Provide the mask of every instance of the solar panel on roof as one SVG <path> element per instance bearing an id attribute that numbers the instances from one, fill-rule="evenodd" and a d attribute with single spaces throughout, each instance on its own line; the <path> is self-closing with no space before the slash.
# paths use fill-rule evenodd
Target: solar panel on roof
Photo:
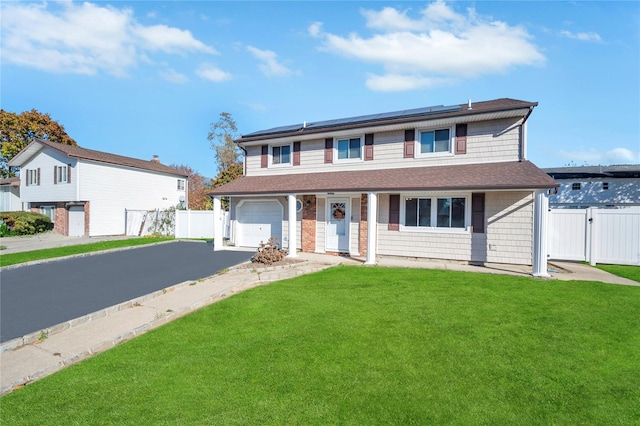
<path id="1" fill-rule="evenodd" d="M 281 133 L 296 131 L 302 128 L 304 126 L 301 124 L 290 125 L 282 126 L 264 130 L 257 131 L 249 134 L 244 135 L 241 137 L 250 137 L 270 134 Z"/>
<path id="2" fill-rule="evenodd" d="M 369 122 L 374 122 L 391 119 L 400 118 L 404 118 L 422 116 L 439 113 L 450 112 L 461 110 L 461 105 L 455 105 L 447 106 L 441 105 L 425 107 L 420 108 L 389 112 L 358 116 L 345 118 L 327 120 L 310 123 L 307 123 L 305 129 L 319 129 L 341 125 L 362 123 Z M 296 124 L 294 125 L 282 126 L 259 131 L 244 135 L 241 137 L 252 137 L 297 131 L 303 128 L 303 124 Z"/>

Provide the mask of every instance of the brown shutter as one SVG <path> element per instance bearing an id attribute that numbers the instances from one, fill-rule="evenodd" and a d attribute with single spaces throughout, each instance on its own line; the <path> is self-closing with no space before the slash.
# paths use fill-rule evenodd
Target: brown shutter
<path id="1" fill-rule="evenodd" d="M 268 145 L 262 145 L 261 160 L 261 168 L 267 168 L 268 166 Z"/>
<path id="2" fill-rule="evenodd" d="M 374 159 L 374 147 L 373 149 L 374 141 L 374 134 L 366 134 L 365 137 L 364 158 L 365 161 L 369 161 Z"/>
<path id="3" fill-rule="evenodd" d="M 332 163 L 333 161 L 333 138 L 327 138 L 326 137 L 325 142 L 324 163 Z"/>
<path id="4" fill-rule="evenodd" d="M 404 154 L 404 158 L 414 158 L 414 153 L 415 133 L 415 129 L 410 129 L 412 130 L 405 130 Z"/>
<path id="5" fill-rule="evenodd" d="M 67 164 L 67 183 L 71 183 L 71 164 Z"/>
<path id="6" fill-rule="evenodd" d="M 25 182 L 25 186 L 29 186 L 30 171 L 29 169 L 25 169 L 25 173 L 26 177 Z M 22 177 L 22 170 L 20 174 Z"/>
<path id="7" fill-rule="evenodd" d="M 389 217 L 388 230 L 395 231 L 399 231 L 400 215 L 400 194 L 391 194 L 389 197 Z"/>
<path id="8" fill-rule="evenodd" d="M 485 233 L 485 193 L 473 193 L 472 196 L 472 219 L 473 233 Z"/>
<path id="9" fill-rule="evenodd" d="M 301 142 L 297 141 L 298 142 L 293 142 L 293 166 L 297 166 L 300 165 L 300 156 Z"/>
<path id="10" fill-rule="evenodd" d="M 39 168 L 37 168 L 37 181 L 36 179 L 37 185 L 40 185 L 40 179 L 41 169 Z"/>
<path id="11" fill-rule="evenodd" d="M 467 146 L 467 124 L 457 124 L 456 127 L 455 150 L 455 154 L 466 154 Z"/>
<path id="12" fill-rule="evenodd" d="M 57 184 L 57 166 L 54 166 L 54 185 Z"/>

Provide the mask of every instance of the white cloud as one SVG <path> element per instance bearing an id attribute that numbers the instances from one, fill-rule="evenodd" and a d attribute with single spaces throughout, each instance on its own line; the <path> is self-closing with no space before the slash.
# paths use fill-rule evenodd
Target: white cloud
<path id="1" fill-rule="evenodd" d="M 198 52 L 213 54 L 218 53 L 197 39 L 188 31 L 162 25 L 146 26 L 139 24 L 134 17 L 132 9 L 98 5 L 87 2 L 80 4 L 70 2 L 37 4 L 31 3 L 14 3 L 2 5 L 2 34 L 3 44 L 2 59 L 7 62 L 51 72 L 93 75 L 102 72 L 117 76 L 124 76 L 141 61 L 147 61 L 149 53 L 158 52 L 171 53 Z"/>
<path id="2" fill-rule="evenodd" d="M 391 90 L 392 84 L 377 84 L 382 81 L 396 82 L 396 90 L 409 90 L 449 82 L 454 78 L 474 77 L 479 75 L 504 72 L 515 66 L 530 66 L 544 63 L 545 58 L 536 46 L 530 41 L 531 37 L 523 27 L 481 17 L 471 8 L 465 15 L 458 13 L 442 1 L 436 1 L 421 11 L 419 19 L 413 19 L 408 16 L 409 11 L 401 11 L 387 6 L 380 11 L 363 10 L 362 14 L 366 19 L 368 27 L 378 31 L 367 38 L 354 33 L 344 36 L 323 32 L 321 23 L 314 23 L 308 29 L 309 34 L 323 40 L 322 49 L 349 58 L 381 65 L 386 75 L 367 80 L 367 85 L 374 90 Z"/>
<path id="3" fill-rule="evenodd" d="M 618 147 L 607 151 L 601 151 L 591 148 L 586 150 L 568 151 L 559 151 L 559 156 L 565 159 L 570 160 L 577 164 L 599 165 L 618 164 L 640 163 L 640 151 L 635 152 L 627 148 L 622 147 Z"/>
<path id="4" fill-rule="evenodd" d="M 213 82 L 221 82 L 229 80 L 232 78 L 232 75 L 218 68 L 213 65 L 207 64 L 203 64 L 196 70 L 196 74 L 205 79 L 209 80 Z"/>
<path id="5" fill-rule="evenodd" d="M 450 80 L 439 78 L 433 78 L 416 75 L 406 75 L 388 74 L 383 76 L 375 75 L 369 75 L 366 81 L 366 85 L 369 89 L 377 91 L 387 91 L 385 92 L 419 89 L 445 85 L 450 82 Z"/>
<path id="6" fill-rule="evenodd" d="M 286 76 L 292 74 L 291 70 L 278 62 L 276 53 L 269 50 L 262 50 L 251 46 L 247 46 L 247 50 L 254 55 L 255 58 L 262 62 L 258 67 L 262 72 L 265 75 L 269 77 L 276 76 Z"/>
<path id="7" fill-rule="evenodd" d="M 561 32 L 561 34 L 569 38 L 581 41 L 594 42 L 602 42 L 602 38 L 598 33 L 592 32 L 582 32 L 574 33 L 566 30 Z"/>
<path id="8" fill-rule="evenodd" d="M 159 71 L 160 76 L 164 79 L 170 82 L 180 84 L 185 83 L 189 81 L 188 77 L 174 70 L 169 68 L 164 70 Z"/>

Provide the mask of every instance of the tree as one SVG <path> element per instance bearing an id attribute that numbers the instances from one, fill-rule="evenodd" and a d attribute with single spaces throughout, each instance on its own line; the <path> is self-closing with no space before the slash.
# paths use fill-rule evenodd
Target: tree
<path id="1" fill-rule="evenodd" d="M 211 129 L 208 135 L 208 139 L 211 143 L 211 148 L 215 150 L 216 155 L 216 159 L 218 163 L 218 172 L 229 169 L 232 165 L 241 164 L 241 155 L 236 144 L 234 142 L 237 130 L 236 122 L 232 117 L 230 113 L 222 112 L 218 121 L 210 124 Z"/>
<path id="2" fill-rule="evenodd" d="M 211 209 L 209 201 L 208 191 L 210 188 L 210 181 L 195 171 L 191 167 L 184 165 L 177 165 L 173 164 L 168 166 L 187 176 L 188 194 L 187 196 L 188 204 L 187 208 L 193 210 L 206 210 Z"/>
<path id="3" fill-rule="evenodd" d="M 218 164 L 218 174 L 216 178 L 212 180 L 212 187 L 216 188 L 230 182 L 243 175 L 243 163 L 242 158 L 237 146 L 234 141 L 237 130 L 236 122 L 232 117 L 230 113 L 222 112 L 219 119 L 216 123 L 211 123 L 211 129 L 208 135 L 208 140 L 211 141 L 211 148 L 215 150 Z M 229 201 L 228 197 L 222 197 L 222 208 L 228 211 L 229 207 Z"/>
<path id="4" fill-rule="evenodd" d="M 16 176 L 15 170 L 7 165 L 7 162 L 34 140 L 38 138 L 69 145 L 77 146 L 77 143 L 66 132 L 63 126 L 56 121 L 52 119 L 48 113 L 43 114 L 34 109 L 17 114 L 0 109 L 0 176 L 3 178 Z"/>

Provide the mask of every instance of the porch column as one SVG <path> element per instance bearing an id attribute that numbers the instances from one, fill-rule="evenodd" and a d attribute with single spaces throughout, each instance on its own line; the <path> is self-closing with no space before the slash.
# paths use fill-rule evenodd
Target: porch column
<path id="1" fill-rule="evenodd" d="M 214 195 L 213 200 L 213 208 L 214 234 L 214 238 L 213 247 L 214 251 L 218 251 L 222 250 L 223 244 L 223 236 L 221 208 L 221 198 Z"/>
<path id="2" fill-rule="evenodd" d="M 287 257 L 297 257 L 297 250 L 296 243 L 297 245 L 296 224 L 296 199 L 295 195 L 288 195 L 288 236 L 289 242 L 288 249 L 288 253 Z"/>
<path id="3" fill-rule="evenodd" d="M 534 204 L 533 249 L 533 270 L 532 275 L 538 277 L 549 277 L 547 269 L 547 257 L 548 253 L 547 246 L 548 203 L 547 190 L 538 190 L 535 194 Z"/>
<path id="4" fill-rule="evenodd" d="M 367 251 L 365 264 L 372 265 L 376 265 L 376 254 L 377 220 L 377 193 L 369 192 L 367 195 Z"/>

